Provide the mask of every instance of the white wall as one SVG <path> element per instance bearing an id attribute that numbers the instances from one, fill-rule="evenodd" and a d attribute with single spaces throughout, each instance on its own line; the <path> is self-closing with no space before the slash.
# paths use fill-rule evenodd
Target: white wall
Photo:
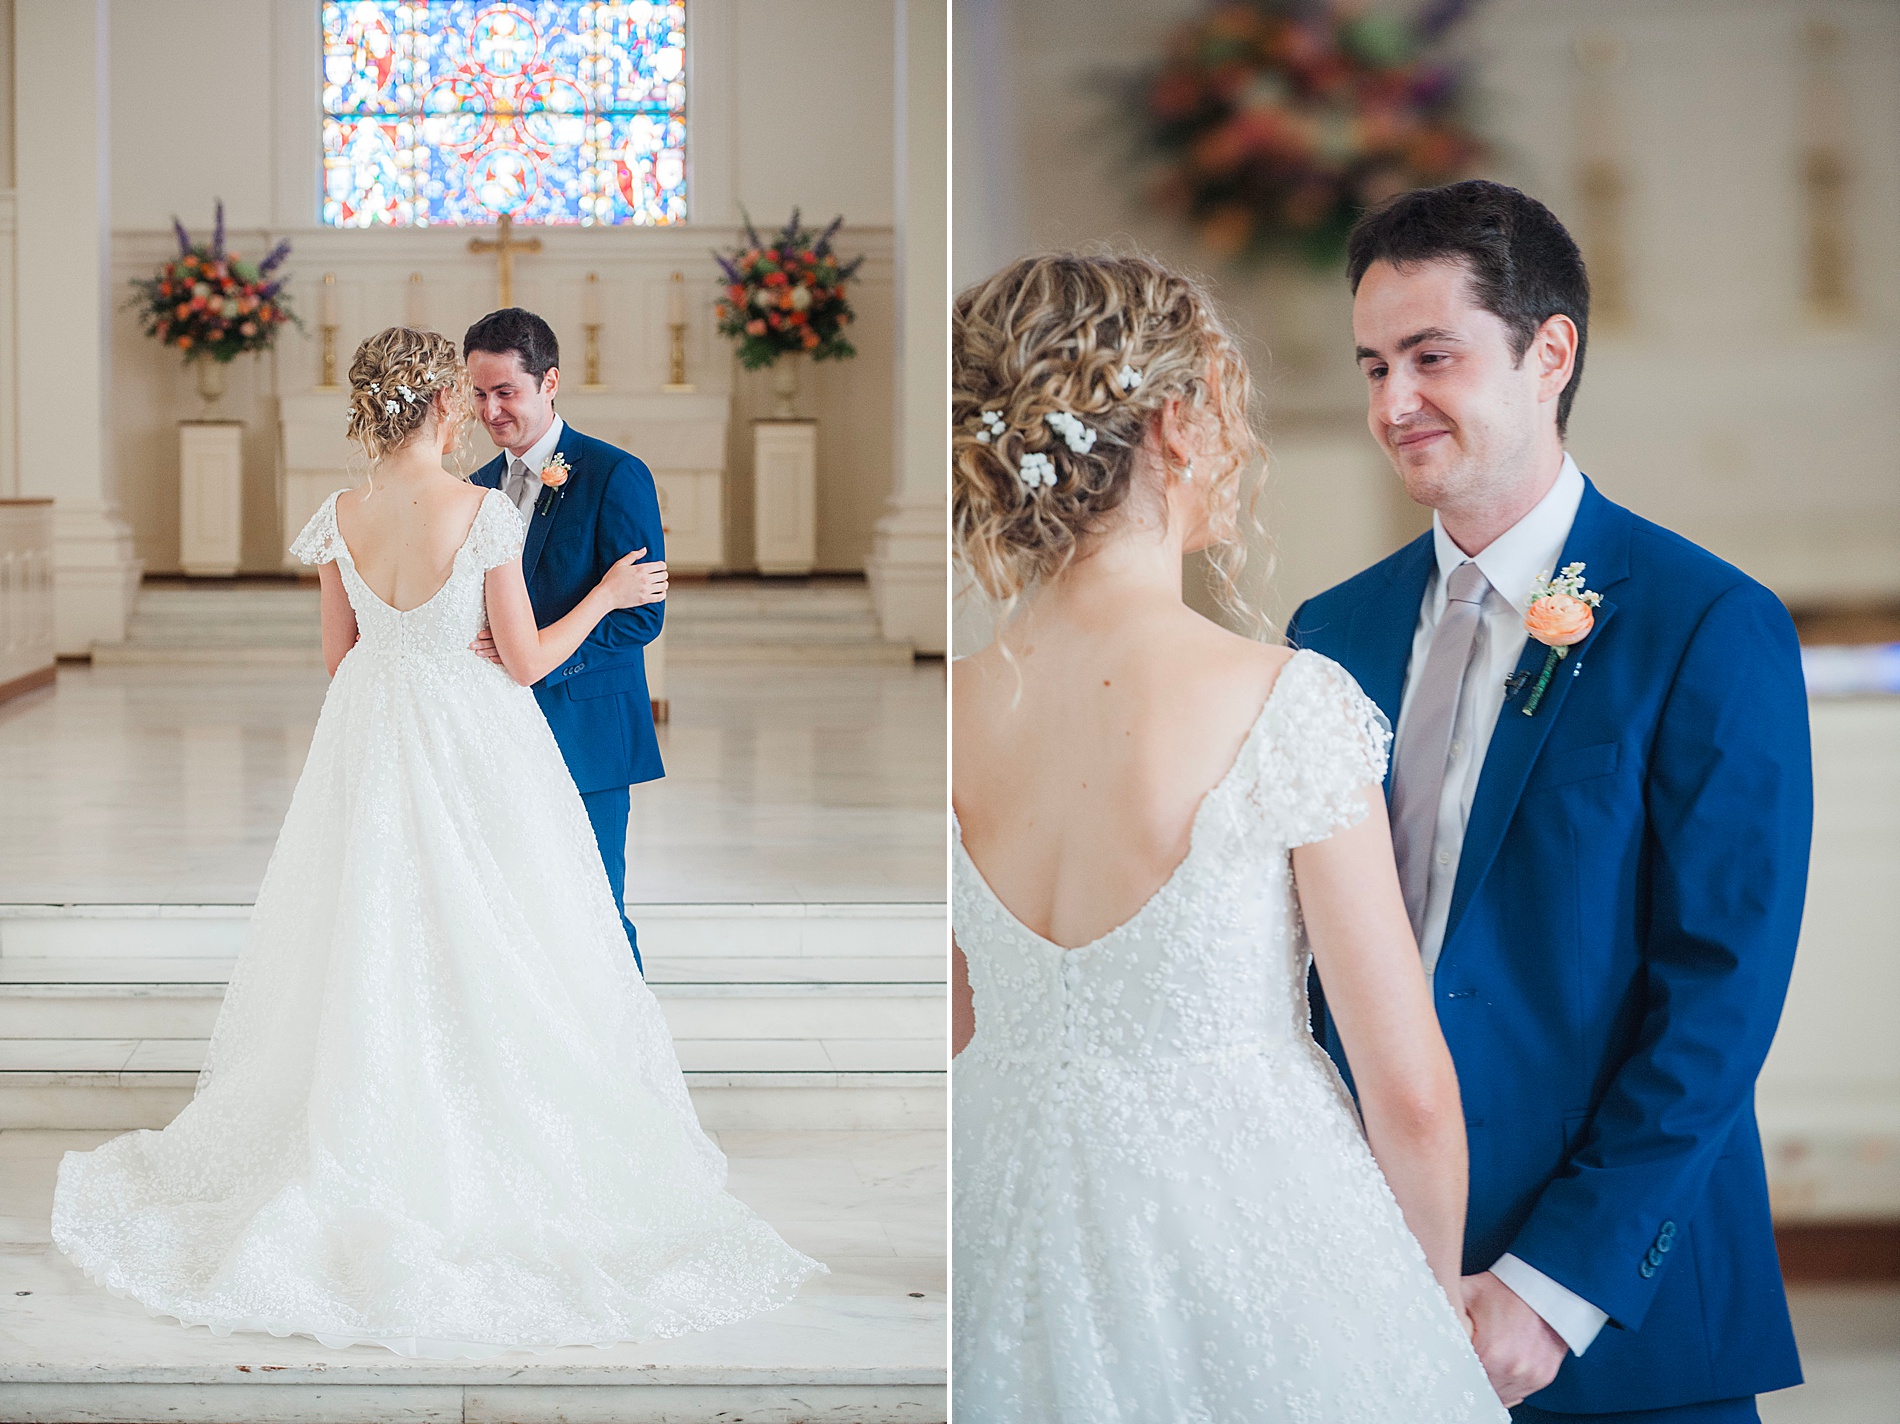
<path id="1" fill-rule="evenodd" d="M 642 290 L 647 267 L 681 268 L 709 304 L 715 272 L 707 249 L 731 245 L 742 203 L 761 226 L 782 222 L 795 204 L 816 224 L 844 214 L 841 251 L 870 256 L 854 288 L 856 361 L 807 368 L 802 408 L 820 418 L 819 567 L 861 570 L 892 483 L 893 295 L 892 291 L 894 16 L 885 0 L 688 0 L 690 224 L 676 229 L 544 230 L 545 255 L 518 260 L 516 300 L 544 311 L 569 344 L 567 379 L 578 380 L 580 282 L 595 269 L 607 285 L 602 374 L 618 389 L 653 390 L 663 378 Z M 111 0 L 113 289 L 115 297 L 167 256 L 174 214 L 197 236 L 208 231 L 216 198 L 223 198 L 232 239 L 254 258 L 280 235 L 293 240 L 294 298 L 310 329 L 285 334 L 275 357 L 234 362 L 227 413 L 247 421 L 244 569 L 273 572 L 282 553 L 276 508 L 276 398 L 315 383 L 315 278 L 334 269 L 344 289 L 339 365 L 364 335 L 403 318 L 402 287 L 412 269 L 425 271 L 430 323 L 453 335 L 493 304 L 493 260 L 468 257 L 465 232 L 342 232 L 316 225 L 318 144 L 316 8 L 302 0 Z M 195 410 L 191 379 L 175 353 L 156 347 L 122 310 L 115 315 L 113 432 L 123 504 L 148 570 L 177 569 L 177 419 Z M 690 376 L 704 388 L 733 391 L 726 543 L 730 564 L 751 562 L 750 419 L 769 408 L 768 375 L 741 372 L 706 320 L 689 334 Z"/>

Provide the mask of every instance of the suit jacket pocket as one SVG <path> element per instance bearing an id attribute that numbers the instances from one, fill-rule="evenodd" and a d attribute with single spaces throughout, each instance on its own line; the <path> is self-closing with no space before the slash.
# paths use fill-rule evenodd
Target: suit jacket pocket
<path id="1" fill-rule="evenodd" d="M 1532 784 L 1547 787 L 1564 785 L 1614 773 L 1620 765 L 1620 743 L 1608 742 L 1557 752 L 1540 759 Z"/>
<path id="2" fill-rule="evenodd" d="M 617 694 L 645 693 L 646 689 L 644 662 L 640 661 L 578 674 L 566 679 L 564 684 L 571 699 L 583 700 Z"/>

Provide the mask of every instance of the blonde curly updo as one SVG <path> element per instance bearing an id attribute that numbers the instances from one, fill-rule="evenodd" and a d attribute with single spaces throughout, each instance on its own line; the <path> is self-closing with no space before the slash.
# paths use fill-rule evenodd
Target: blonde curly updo
<path id="1" fill-rule="evenodd" d="M 1208 550 L 1227 600 L 1239 604 L 1241 473 L 1263 449 L 1250 421 L 1253 386 L 1245 361 L 1201 285 L 1144 257 L 1061 254 L 1024 258 L 961 294 L 954 305 L 952 338 L 952 499 L 955 552 L 983 591 L 1002 606 L 1060 574 L 1092 538 L 1109 530 L 1131 496 L 1157 502 L 1170 457 L 1154 433 L 1163 408 L 1174 398 L 1200 456 L 1190 477 L 1205 495 L 1214 547 Z"/>
<path id="2" fill-rule="evenodd" d="M 444 418 L 454 423 L 458 434 L 473 414 L 473 402 L 466 371 L 454 344 L 439 332 L 392 326 L 364 340 L 358 347 L 350 368 L 350 406 L 348 434 L 361 446 L 372 465 L 414 438 L 436 416 L 438 396 Z"/>

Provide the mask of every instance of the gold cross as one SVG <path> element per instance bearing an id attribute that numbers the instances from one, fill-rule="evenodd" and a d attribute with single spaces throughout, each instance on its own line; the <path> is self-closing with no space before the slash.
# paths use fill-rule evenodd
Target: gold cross
<path id="1" fill-rule="evenodd" d="M 513 262 L 515 252 L 537 253 L 542 249 L 542 241 L 539 236 L 519 241 L 512 240 L 512 217 L 504 213 L 498 220 L 497 239 L 474 238 L 469 241 L 468 248 L 473 254 L 493 251 L 498 254 L 500 308 L 508 308 L 514 305 L 512 292 Z"/>

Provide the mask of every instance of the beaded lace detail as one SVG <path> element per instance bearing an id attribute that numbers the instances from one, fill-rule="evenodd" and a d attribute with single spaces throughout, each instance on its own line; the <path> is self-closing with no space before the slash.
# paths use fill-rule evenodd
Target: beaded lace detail
<path id="1" fill-rule="evenodd" d="M 489 493 L 441 590 L 417 609 L 398 613 L 362 584 L 327 501 L 291 547 L 303 560 L 338 562 L 361 634 L 331 684 L 190 1104 L 164 1132 L 134 1132 L 62 1161 L 51 1223 L 54 1242 L 101 1286 L 189 1324 L 383 1346 L 401 1353 L 444 1358 L 683 1334 L 782 1305 L 820 1267 L 724 1190 L 726 1159 L 699 1127 L 661 1010 L 634 967 L 583 805 L 532 693 L 466 647 L 484 624 L 483 573 L 521 550 L 523 520 L 504 496 Z"/>
<path id="2" fill-rule="evenodd" d="M 1067 950 L 1029 931 L 997 898 L 953 835 L 953 918 L 975 993 L 977 1036 L 954 1063 L 954 1380 L 959 1415 L 991 1424 L 1285 1421 L 1497 1421 L 1505 1416 L 1366 1145 L 1344 1083 L 1308 1032 L 1307 950 L 1291 880 L 1290 849 L 1328 836 L 1364 817 L 1363 789 L 1382 780 L 1390 735 L 1382 716 L 1337 663 L 1303 650 L 1288 662 L 1229 771 L 1197 810 L 1187 857 L 1133 917 L 1088 945 Z"/>

